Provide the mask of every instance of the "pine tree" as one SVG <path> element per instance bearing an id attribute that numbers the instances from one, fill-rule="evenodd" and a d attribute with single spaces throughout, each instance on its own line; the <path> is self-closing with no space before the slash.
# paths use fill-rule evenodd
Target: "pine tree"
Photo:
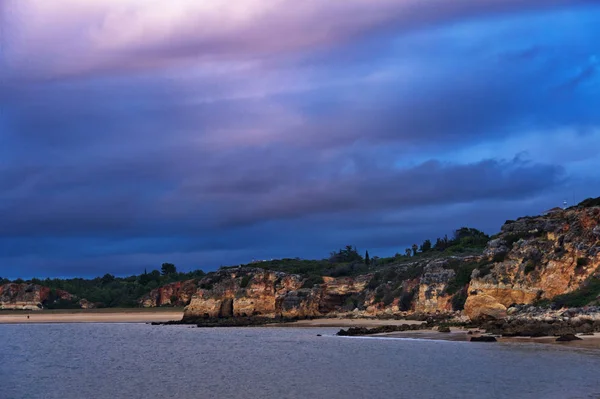
<path id="1" fill-rule="evenodd" d="M 365 263 L 367 266 L 370 265 L 370 259 L 368 251 L 368 249 L 365 254 Z"/>

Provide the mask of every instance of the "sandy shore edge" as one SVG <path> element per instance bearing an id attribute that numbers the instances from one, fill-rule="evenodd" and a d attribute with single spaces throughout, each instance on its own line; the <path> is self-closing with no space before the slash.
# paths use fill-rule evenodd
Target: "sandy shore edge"
<path id="1" fill-rule="evenodd" d="M 442 333 L 431 329 L 414 331 L 398 332 L 385 333 L 369 335 L 369 337 L 394 338 L 422 339 L 443 341 L 468 342 L 473 335 L 468 334 L 468 330 L 452 328 L 450 333 Z M 582 340 L 567 342 L 556 342 L 557 336 L 535 337 L 496 337 L 499 343 L 529 343 L 552 344 L 593 349 L 600 349 L 600 333 L 595 333 L 591 335 L 586 335 L 576 334 Z M 475 334 L 476 337 L 481 334 Z"/>
<path id="2" fill-rule="evenodd" d="M 49 323 L 136 323 L 165 322 L 175 320 L 181 320 L 183 313 L 182 311 L 167 311 L 163 310 L 151 311 L 120 310 L 112 312 L 108 311 L 98 312 L 46 312 L 42 311 L 38 312 L 20 312 L 12 314 L 8 312 L 4 312 L 0 313 L 0 324 L 26 324 Z"/>

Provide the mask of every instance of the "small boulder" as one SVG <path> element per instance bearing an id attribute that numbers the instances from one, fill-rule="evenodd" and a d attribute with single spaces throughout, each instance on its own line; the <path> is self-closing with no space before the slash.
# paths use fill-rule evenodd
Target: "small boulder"
<path id="1" fill-rule="evenodd" d="M 508 314 L 506 315 L 512 315 L 518 312 L 518 309 L 515 307 L 510 307 L 511 308 L 508 308 L 506 313 Z"/>
<path id="2" fill-rule="evenodd" d="M 438 328 L 438 332 L 446 333 L 450 333 L 451 331 L 449 327 L 447 326 L 441 326 Z"/>

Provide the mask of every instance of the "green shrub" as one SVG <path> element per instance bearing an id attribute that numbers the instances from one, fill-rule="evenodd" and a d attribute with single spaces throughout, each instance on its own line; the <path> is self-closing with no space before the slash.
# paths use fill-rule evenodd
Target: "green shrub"
<path id="1" fill-rule="evenodd" d="M 372 290 L 377 288 L 380 285 L 382 280 L 382 276 L 380 272 L 376 272 L 378 273 L 375 273 L 367 285 L 367 288 Z"/>
<path id="2" fill-rule="evenodd" d="M 503 262 L 506 258 L 508 254 L 505 252 L 499 252 L 501 253 L 497 253 L 493 256 L 492 260 L 494 263 L 498 263 Z"/>
<path id="3" fill-rule="evenodd" d="M 591 277 L 578 289 L 569 293 L 557 296 L 558 297 L 553 298 L 552 302 L 559 307 L 582 307 L 596 300 L 596 299 L 600 294 L 600 279 L 596 277 Z"/>
<path id="4" fill-rule="evenodd" d="M 251 275 L 248 274 L 248 275 L 243 276 L 243 277 L 240 283 L 240 287 L 242 288 L 246 288 L 248 285 L 251 279 Z"/>
<path id="5" fill-rule="evenodd" d="M 399 302 L 399 309 L 402 311 L 409 311 L 411 308 L 413 299 L 416 294 L 417 290 L 416 286 L 413 290 L 407 292 L 405 291 L 401 294 Z"/>
<path id="6" fill-rule="evenodd" d="M 304 280 L 302 287 L 300 288 L 312 288 L 315 286 L 313 285 L 323 284 L 324 280 L 323 280 L 322 276 L 316 275 L 309 275 L 305 281 Z"/>
<path id="7" fill-rule="evenodd" d="M 391 291 L 387 291 L 384 295 L 382 299 L 384 306 L 387 306 L 391 304 L 395 298 L 395 296 L 393 292 Z"/>
<path id="8" fill-rule="evenodd" d="M 453 310 L 456 311 L 463 310 L 467 297 L 467 293 L 465 289 L 455 293 L 452 297 L 451 302 Z"/>
<path id="9" fill-rule="evenodd" d="M 532 260 L 528 260 L 525 265 L 524 272 L 525 275 L 527 275 L 534 271 L 536 268 L 536 263 Z"/>
<path id="10" fill-rule="evenodd" d="M 577 267 L 584 267 L 588 265 L 589 265 L 589 259 L 587 258 L 581 257 L 577 259 L 576 263 Z"/>
<path id="11" fill-rule="evenodd" d="M 535 237 L 539 237 L 543 234 L 540 232 L 515 232 L 504 235 L 503 239 L 506 242 L 508 247 L 510 247 L 515 243 L 522 239 L 527 239 Z"/>
<path id="12" fill-rule="evenodd" d="M 385 293 L 385 288 L 382 286 L 381 286 L 376 290 L 374 298 L 374 302 L 380 302 L 383 300 Z"/>
<path id="13" fill-rule="evenodd" d="M 449 265 L 456 273 L 455 277 L 448 284 L 446 288 L 446 293 L 451 295 L 457 292 L 465 287 L 471 280 L 471 275 L 473 271 L 481 265 L 477 262 L 465 263 L 458 262 L 459 264 L 451 263 Z"/>
<path id="14" fill-rule="evenodd" d="M 596 198 L 589 198 L 579 203 L 578 206 L 586 208 L 587 207 L 589 207 L 600 206 L 600 197 Z"/>

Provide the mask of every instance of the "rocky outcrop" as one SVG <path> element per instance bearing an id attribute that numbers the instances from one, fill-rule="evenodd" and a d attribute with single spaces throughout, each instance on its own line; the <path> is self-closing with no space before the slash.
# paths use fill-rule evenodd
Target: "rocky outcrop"
<path id="1" fill-rule="evenodd" d="M 449 283 L 455 276 L 455 271 L 448 268 L 448 260 L 434 260 L 426 266 L 419 281 L 418 292 L 414 305 L 414 311 L 420 313 L 426 313 L 445 312 L 452 311 L 451 299 L 451 295 L 447 294 L 447 287 Z"/>
<path id="2" fill-rule="evenodd" d="M 503 226 L 500 234 L 488 244 L 485 254 L 491 261 L 485 269 L 475 270 L 469 286 L 468 313 L 476 314 L 480 311 L 475 306 L 480 303 L 487 308 L 500 309 L 500 306 L 509 307 L 513 304 L 529 304 L 542 299 L 552 300 L 556 296 L 571 292 L 579 288 L 592 276 L 596 274 L 600 265 L 600 207 L 589 207 L 556 211 L 543 216 L 521 218 L 515 221 L 509 221 Z M 481 295 L 486 299 L 474 299 Z"/>
<path id="3" fill-rule="evenodd" d="M 60 300 L 70 301 L 74 298 L 70 293 L 60 290 L 53 291 L 49 288 L 35 284 L 20 283 L 11 283 L 0 286 L 0 309 L 23 310 L 41 310 L 46 302 Z"/>
<path id="4" fill-rule="evenodd" d="M 192 297 L 196 292 L 198 285 L 197 280 L 189 280 L 171 283 L 155 289 L 142 297 L 138 302 L 143 307 L 176 306 L 185 306 L 189 304 Z"/>
<path id="5" fill-rule="evenodd" d="M 348 298 L 363 291 L 372 276 L 367 275 L 354 278 L 341 278 L 323 277 L 323 283 L 309 286 L 306 279 L 298 275 L 253 268 L 233 268 L 219 271 L 202 279 L 196 292 L 185 309 L 185 318 L 217 318 L 228 317 L 301 318 L 321 316 L 334 313 L 344 307 Z"/>
<path id="6" fill-rule="evenodd" d="M 515 312 L 514 304 L 529 304 L 542 300 L 548 300 L 583 287 L 597 274 L 600 264 L 600 206 L 556 210 L 542 216 L 521 218 L 515 221 L 507 221 L 499 234 L 490 241 L 482 255 L 461 257 L 430 258 L 424 257 L 379 269 L 376 273 L 350 277 L 323 277 L 322 284 L 312 284 L 303 276 L 255 268 L 242 267 L 222 269 L 197 281 L 171 284 L 153 291 L 140 302 L 145 306 L 160 306 L 166 304 L 187 304 L 185 318 L 226 318 L 231 317 L 298 318 L 342 315 L 356 317 L 400 318 L 413 315 L 454 314 L 454 309 L 464 309 L 464 314 L 473 320 L 501 320 Z"/>
<path id="7" fill-rule="evenodd" d="M 464 306 L 464 313 L 472 320 L 484 319 L 488 318 L 495 319 L 500 319 L 506 317 L 507 308 L 498 302 L 497 299 L 489 295 L 483 294 L 479 295 L 473 295 L 468 297 Z"/>

